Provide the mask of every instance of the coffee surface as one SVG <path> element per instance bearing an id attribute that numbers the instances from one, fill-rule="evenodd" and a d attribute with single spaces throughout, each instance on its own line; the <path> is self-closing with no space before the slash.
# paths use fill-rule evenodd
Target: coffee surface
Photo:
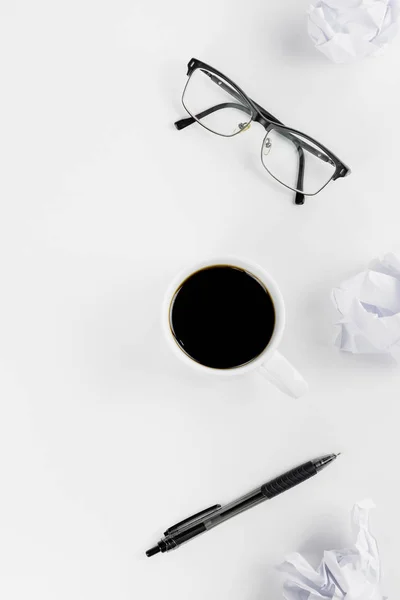
<path id="1" fill-rule="evenodd" d="M 271 339 L 275 325 L 275 312 L 273 303 L 269 293 L 262 283 L 247 271 L 228 265 L 217 265 L 197 271 L 185 280 L 175 294 L 171 304 L 170 321 L 171 328 L 177 342 L 185 353 L 195 361 L 205 366 L 217 369 L 229 369 L 247 364 L 261 354 Z"/>

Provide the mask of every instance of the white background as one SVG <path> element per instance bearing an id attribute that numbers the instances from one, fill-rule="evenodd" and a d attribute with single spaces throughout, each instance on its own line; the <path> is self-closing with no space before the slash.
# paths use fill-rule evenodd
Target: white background
<path id="1" fill-rule="evenodd" d="M 206 0 L 202 2 L 126 0 L 0 1 L 0 187 L 1 191 L 0 392 L 0 596 L 6 600 L 171 599 L 254 600 L 282 598 L 281 579 L 275 568 L 289 551 L 300 550 L 316 563 L 323 549 L 350 543 L 349 512 L 354 502 L 369 495 L 377 504 L 372 527 L 380 543 L 387 593 L 395 599 L 400 585 L 398 546 L 399 369 L 389 360 L 341 355 L 332 345 L 336 315 L 330 300 L 331 288 L 384 252 L 400 252 L 400 112 L 399 38 L 383 57 L 352 66 L 335 66 L 313 48 L 306 34 L 306 0 Z M 179 363 L 165 345 L 160 328 L 160 305 L 169 280 L 184 266 L 213 254 L 233 254 L 258 262 L 278 280 L 287 305 L 287 325 L 281 349 L 310 382 L 310 395 L 297 402 L 281 395 L 256 374 L 238 380 L 210 381 Z M 293 194 L 271 181 L 258 160 L 263 129 L 255 124 L 247 134 L 230 140 L 215 137 L 197 125 L 177 133 L 172 122 L 186 114 L 179 101 L 186 78 L 186 64 L 193 55 L 225 72 L 279 119 L 321 140 L 353 168 L 352 177 L 334 183 L 302 207 L 293 206 Z M 203 536 L 175 552 L 146 560 L 144 553 L 170 524 L 215 502 L 227 502 L 296 464 L 324 453 L 342 451 L 343 457 L 317 478 Z"/>

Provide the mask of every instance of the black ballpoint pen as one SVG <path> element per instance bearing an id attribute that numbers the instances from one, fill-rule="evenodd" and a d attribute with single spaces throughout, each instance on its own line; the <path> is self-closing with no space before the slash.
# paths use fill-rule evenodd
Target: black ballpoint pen
<path id="1" fill-rule="evenodd" d="M 155 546 L 147 551 L 146 555 L 150 557 L 160 552 L 164 553 L 177 548 L 184 543 L 222 523 L 236 515 L 252 507 L 278 495 L 305 481 L 315 475 L 338 457 L 341 453 L 328 455 L 312 460 L 297 467 L 272 480 L 242 497 L 224 506 L 218 504 L 210 507 L 186 519 L 167 529 L 164 533 L 164 538 Z"/>

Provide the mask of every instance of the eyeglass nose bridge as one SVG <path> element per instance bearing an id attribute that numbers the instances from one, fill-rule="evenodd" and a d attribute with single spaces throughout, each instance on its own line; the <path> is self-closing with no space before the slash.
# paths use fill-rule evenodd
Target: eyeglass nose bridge
<path id="1" fill-rule="evenodd" d="M 257 122 L 261 124 L 266 130 L 267 131 L 270 129 L 271 125 L 270 121 L 267 121 L 261 114 L 257 112 L 254 117 L 252 121 Z"/>

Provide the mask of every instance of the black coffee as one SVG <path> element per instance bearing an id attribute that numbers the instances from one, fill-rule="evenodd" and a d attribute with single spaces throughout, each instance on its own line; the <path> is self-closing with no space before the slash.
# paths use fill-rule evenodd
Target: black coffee
<path id="1" fill-rule="evenodd" d="M 228 369 L 244 365 L 259 356 L 268 344 L 273 334 L 275 323 L 275 314 L 273 302 L 266 288 L 251 274 L 241 269 L 226 265 L 218 265 L 198 271 L 184 281 L 172 300 L 170 318 L 172 331 L 178 343 L 185 353 L 202 365 L 218 369 Z"/>

